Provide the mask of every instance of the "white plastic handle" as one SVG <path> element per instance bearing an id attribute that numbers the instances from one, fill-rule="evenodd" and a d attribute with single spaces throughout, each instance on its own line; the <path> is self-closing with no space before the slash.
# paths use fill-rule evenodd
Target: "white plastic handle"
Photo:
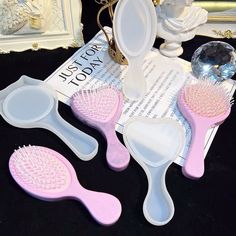
<path id="1" fill-rule="evenodd" d="M 127 68 L 127 73 L 123 81 L 123 92 L 125 96 L 126 97 L 131 100 L 134 101 L 135 101 L 139 100 L 143 98 L 146 92 L 147 88 L 146 82 L 142 68 L 142 60 L 141 60 L 138 58 L 128 61 L 129 65 Z"/>
<path id="2" fill-rule="evenodd" d="M 98 150 L 98 142 L 92 137 L 83 132 L 71 125 L 62 118 L 57 111 L 58 110 L 53 110 L 56 112 L 51 113 L 42 120 L 40 121 L 40 125 L 56 134 L 56 135 L 64 141 L 79 158 L 85 161 L 91 160 L 96 154 Z"/>

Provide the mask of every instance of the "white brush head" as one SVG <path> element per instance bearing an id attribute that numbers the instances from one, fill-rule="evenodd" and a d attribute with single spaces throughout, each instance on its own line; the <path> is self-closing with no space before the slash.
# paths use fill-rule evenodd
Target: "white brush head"
<path id="1" fill-rule="evenodd" d="M 161 118 L 155 119 L 144 117 L 134 117 L 129 119 L 125 125 L 123 133 L 124 141 L 128 149 L 133 157 L 137 160 L 145 163 L 150 166 L 155 167 L 160 166 L 169 161 L 177 158 L 179 152 L 182 147 L 184 134 L 183 133 L 183 129 L 178 122 L 169 118 Z"/>

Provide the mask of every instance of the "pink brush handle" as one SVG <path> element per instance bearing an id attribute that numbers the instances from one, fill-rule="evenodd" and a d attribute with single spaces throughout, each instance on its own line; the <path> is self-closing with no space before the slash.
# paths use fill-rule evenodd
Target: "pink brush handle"
<path id="1" fill-rule="evenodd" d="M 128 165 L 130 160 L 130 155 L 128 151 L 125 146 L 121 143 L 117 137 L 116 133 L 114 128 L 108 128 L 104 133 L 105 136 L 107 141 L 107 149 L 106 156 L 107 162 L 111 169 L 115 170 L 116 171 L 121 171 L 125 169 Z"/>
<path id="2" fill-rule="evenodd" d="M 197 179 L 203 176 L 204 172 L 204 150 L 205 138 L 207 130 L 208 130 L 208 126 L 202 122 L 198 122 L 200 123 L 196 126 L 197 125 L 192 125 L 191 129 L 192 131 L 192 137 L 190 146 L 182 170 L 183 174 L 187 177 L 191 179 Z"/>
<path id="3" fill-rule="evenodd" d="M 112 195 L 105 193 L 88 190 L 84 188 L 78 184 L 75 184 L 72 188 L 71 193 L 70 195 L 81 201 L 88 210 L 95 220 L 99 223 L 103 225 L 110 225 L 115 223 L 119 218 L 121 214 L 121 210 L 122 210 L 120 201 L 115 197 Z"/>

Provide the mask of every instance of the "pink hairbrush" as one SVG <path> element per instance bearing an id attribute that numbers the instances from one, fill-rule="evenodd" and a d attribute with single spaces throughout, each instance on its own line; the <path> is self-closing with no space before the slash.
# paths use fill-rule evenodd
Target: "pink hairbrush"
<path id="1" fill-rule="evenodd" d="M 55 200 L 59 200 L 65 198 L 75 198 L 82 202 L 97 222 L 104 225 L 109 225 L 115 223 L 121 215 L 121 205 L 118 199 L 110 194 L 92 191 L 86 189 L 81 186 L 77 179 L 76 174 L 72 166 L 67 159 L 57 152 L 49 148 L 38 146 L 28 146 L 17 149 L 11 156 L 9 162 L 9 168 L 12 176 L 19 185 L 27 192 L 33 196 L 42 200 L 50 201 Z"/>
<path id="2" fill-rule="evenodd" d="M 114 88 L 110 87 L 103 87 L 96 90 L 87 90 L 79 91 L 74 94 L 71 99 L 71 106 L 72 110 L 76 117 L 83 121 L 89 125 L 98 129 L 105 137 L 107 141 L 107 152 L 106 154 L 107 162 L 111 169 L 118 171 L 124 170 L 128 165 L 130 158 L 129 152 L 120 142 L 116 135 L 115 129 L 115 125 L 119 118 L 122 112 L 123 102 L 123 97 L 120 91 Z"/>
<path id="3" fill-rule="evenodd" d="M 209 80 L 205 79 L 203 80 L 199 80 L 195 83 L 185 85 L 179 93 L 177 103 L 180 110 L 191 126 L 192 136 L 191 142 L 182 171 L 185 176 L 192 179 L 199 178 L 204 174 L 204 150 L 205 136 L 208 129 L 215 126 L 220 124 L 227 118 L 230 113 L 232 104 L 230 96 L 222 86 L 221 84 L 212 82 Z"/>

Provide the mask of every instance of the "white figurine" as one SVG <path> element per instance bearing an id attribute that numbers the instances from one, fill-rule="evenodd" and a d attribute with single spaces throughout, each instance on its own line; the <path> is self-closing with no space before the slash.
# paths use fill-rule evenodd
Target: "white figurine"
<path id="1" fill-rule="evenodd" d="M 164 55 L 170 57 L 175 57 L 179 56 L 183 53 L 182 42 L 187 41 L 193 38 L 196 34 L 196 32 L 199 26 L 207 21 L 208 12 L 200 7 L 194 6 L 192 4 L 193 0 L 161 0 L 159 5 L 156 7 L 157 17 L 157 36 L 164 39 L 165 41 L 160 47 L 160 52 Z"/>
<path id="2" fill-rule="evenodd" d="M 0 0 L 0 34 L 7 35 L 11 34 L 19 30 L 20 29 L 27 23 L 28 19 L 28 15 L 26 11 L 26 8 L 21 4 L 19 4 L 17 0 Z"/>

